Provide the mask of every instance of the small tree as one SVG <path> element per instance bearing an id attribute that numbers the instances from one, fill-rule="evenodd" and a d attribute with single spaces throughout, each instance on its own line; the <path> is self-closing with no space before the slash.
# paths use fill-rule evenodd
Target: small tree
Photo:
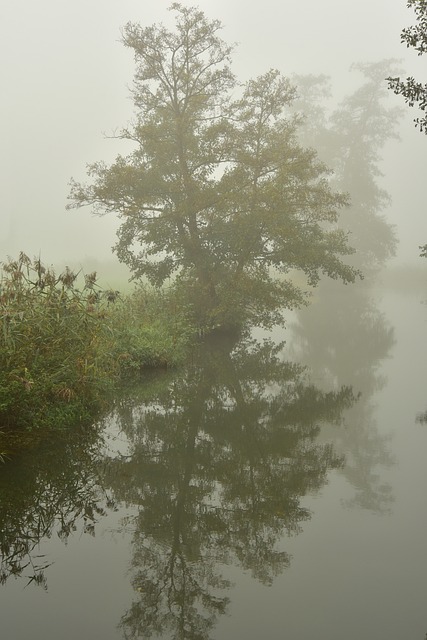
<path id="1" fill-rule="evenodd" d="M 340 256 L 351 253 L 345 233 L 337 228 L 338 212 L 347 202 L 344 195 L 331 192 L 328 182 L 328 171 L 312 150 L 303 149 L 297 142 L 298 119 L 284 116 L 294 96 L 294 90 L 289 81 L 273 70 L 243 85 L 238 84 L 229 67 L 232 48 L 219 39 L 220 21 L 207 19 L 202 11 L 175 3 L 170 7 L 176 14 L 176 30 L 171 32 L 162 25 L 144 27 L 129 22 L 123 30 L 123 43 L 134 51 L 136 64 L 133 97 L 137 111 L 134 123 L 120 132 L 119 137 L 135 143 L 135 151 L 126 157 L 119 156 L 110 167 L 98 162 L 88 167 L 93 183 L 85 186 L 72 181 L 69 208 L 93 204 L 96 213 L 116 212 L 122 220 L 115 249 L 120 260 L 128 265 L 136 278 L 146 276 L 153 285 L 161 285 L 171 276 L 197 312 L 197 321 L 206 326 L 235 325 L 247 320 L 267 323 L 276 320 L 279 308 L 303 304 L 305 292 L 284 276 L 292 269 L 302 270 L 311 285 L 316 285 L 322 272 L 349 283 L 355 279 L 357 271 L 343 263 Z"/>
<path id="2" fill-rule="evenodd" d="M 407 0 L 407 7 L 414 9 L 416 15 L 417 25 L 403 29 L 401 33 L 401 42 L 406 44 L 407 48 L 412 47 L 417 51 L 419 56 L 427 52 L 427 0 Z M 407 77 L 406 80 L 401 80 L 400 77 L 388 77 L 389 87 L 397 94 L 403 95 L 407 104 L 411 107 L 416 106 L 424 113 L 427 107 L 427 83 L 424 84 L 416 81 L 413 77 Z M 420 132 L 427 134 L 427 113 L 420 118 L 416 118 L 414 121 Z"/>

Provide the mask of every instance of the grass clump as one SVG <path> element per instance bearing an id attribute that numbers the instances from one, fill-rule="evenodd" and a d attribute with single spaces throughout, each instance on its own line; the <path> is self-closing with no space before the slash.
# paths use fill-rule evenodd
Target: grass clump
<path id="1" fill-rule="evenodd" d="M 109 356 L 113 359 L 120 378 L 126 378 L 149 368 L 161 368 L 178 366 L 185 360 L 194 332 L 182 309 L 177 306 L 172 296 L 166 291 L 151 290 L 143 286 L 138 286 L 132 293 L 123 298 L 119 296 L 114 305 L 109 308 L 108 319 L 110 331 L 110 339 L 105 341 L 105 346 L 108 350 Z"/>

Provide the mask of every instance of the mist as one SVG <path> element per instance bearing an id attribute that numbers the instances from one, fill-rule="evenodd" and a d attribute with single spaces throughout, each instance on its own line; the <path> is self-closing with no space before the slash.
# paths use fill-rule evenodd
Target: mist
<path id="1" fill-rule="evenodd" d="M 132 118 L 133 106 L 129 96 L 134 68 L 132 56 L 120 43 L 120 28 L 130 20 L 145 26 L 157 22 L 171 24 L 172 18 L 166 2 L 159 3 L 124 0 L 120 3 L 105 3 L 95 0 L 89 4 L 79 0 L 71 4 L 50 0 L 41 0 L 37 5 L 6 0 L 1 9 L 2 100 L 0 105 L 2 194 L 0 250 L 0 261 L 22 250 L 51 263 L 85 263 L 96 267 L 99 262 L 117 258 L 111 252 L 118 223 L 114 216 L 93 217 L 88 209 L 65 211 L 70 179 L 85 181 L 87 163 L 99 160 L 111 162 L 119 151 L 127 150 L 120 141 L 111 139 L 112 134 Z M 414 21 L 404 1 L 366 0 L 356 3 L 309 0 L 302 4 L 272 0 L 250 6 L 241 0 L 212 2 L 201 0 L 197 3 L 184 0 L 183 5 L 197 4 L 209 17 L 220 19 L 224 26 L 223 36 L 226 41 L 239 43 L 233 57 L 233 70 L 242 81 L 275 67 L 288 76 L 295 74 L 324 74 L 331 77 L 334 100 L 338 101 L 358 83 L 357 74 L 348 72 L 352 63 L 377 61 L 388 58 L 399 59 L 407 75 L 424 78 L 420 59 L 400 43 L 400 30 Z M 413 126 L 414 113 L 390 91 L 389 104 L 403 107 L 399 141 L 388 142 L 381 168 L 384 176 L 377 181 L 391 196 L 392 204 L 383 212 L 389 223 L 396 225 L 399 244 L 395 262 L 422 266 L 418 246 L 427 240 L 427 231 L 423 187 L 426 140 Z"/>
<path id="2" fill-rule="evenodd" d="M 415 22 L 406 1 L 268 0 L 256 5 L 238 0 L 84 2 L 3 0 L 0 15 L 2 67 L 0 108 L 2 193 L 0 249 L 0 586 L 2 590 L 2 629 L 4 638 L 180 638 L 203 640 L 268 637 L 337 640 L 427 638 L 425 597 L 427 512 L 418 499 L 427 483 L 427 367 L 425 262 L 419 247 L 427 243 L 424 188 L 427 139 L 413 124 L 418 114 L 388 88 L 386 77 L 407 76 L 426 82 L 425 60 L 400 43 L 401 31 Z"/>

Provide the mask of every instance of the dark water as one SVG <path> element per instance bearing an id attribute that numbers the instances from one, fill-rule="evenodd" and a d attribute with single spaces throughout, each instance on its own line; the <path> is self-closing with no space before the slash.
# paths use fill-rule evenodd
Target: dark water
<path id="1" fill-rule="evenodd" d="M 390 291 L 322 287 L 311 308 L 289 316 L 288 326 L 267 336 L 258 330 L 239 342 L 216 336 L 199 351 L 188 371 L 158 376 L 118 398 L 115 412 L 93 432 L 68 437 L 0 468 L 0 512 L 3 585 L 0 589 L 1 637 L 10 640 L 164 638 L 334 640 L 371 639 L 423 640 L 427 629 L 427 425 L 420 419 L 427 408 L 427 306 L 421 304 L 423 292 L 401 293 Z"/>

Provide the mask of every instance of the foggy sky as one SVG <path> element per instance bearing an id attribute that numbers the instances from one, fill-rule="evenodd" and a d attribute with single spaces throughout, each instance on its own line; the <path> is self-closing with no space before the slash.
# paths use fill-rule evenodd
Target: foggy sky
<path id="1" fill-rule="evenodd" d="M 99 160 L 112 161 L 118 152 L 127 150 L 119 143 L 103 137 L 124 126 L 132 118 L 133 106 L 128 94 L 134 70 L 132 53 L 120 44 L 120 28 L 130 20 L 146 25 L 161 21 L 172 24 L 173 19 L 166 0 L 37 0 L 2 0 L 0 8 L 0 48 L 1 208 L 0 261 L 23 250 L 31 256 L 40 255 L 45 262 L 67 262 L 73 265 L 88 257 L 102 260 L 110 257 L 118 221 L 113 216 L 93 217 L 88 209 L 65 212 L 69 178 L 85 181 L 85 164 Z M 335 95 L 339 98 L 352 89 L 354 81 L 348 71 L 352 62 L 373 62 L 386 58 L 401 59 L 406 72 L 424 82 L 427 78 L 425 60 L 400 43 L 400 29 L 415 22 L 404 0 L 304 0 L 267 0 L 251 4 L 245 0 L 183 0 L 182 5 L 198 5 L 210 18 L 219 18 L 224 24 L 222 36 L 227 42 L 237 42 L 233 70 L 243 81 L 275 67 L 286 74 L 330 74 Z M 383 170 L 387 173 L 381 185 L 390 192 L 394 203 L 385 213 L 390 221 L 397 225 L 400 239 L 399 260 L 419 264 L 418 245 L 427 242 L 427 215 L 424 192 L 427 138 L 413 127 L 412 120 L 416 114 L 405 108 L 400 141 L 388 144 Z M 390 92 L 390 106 L 404 102 Z"/>

